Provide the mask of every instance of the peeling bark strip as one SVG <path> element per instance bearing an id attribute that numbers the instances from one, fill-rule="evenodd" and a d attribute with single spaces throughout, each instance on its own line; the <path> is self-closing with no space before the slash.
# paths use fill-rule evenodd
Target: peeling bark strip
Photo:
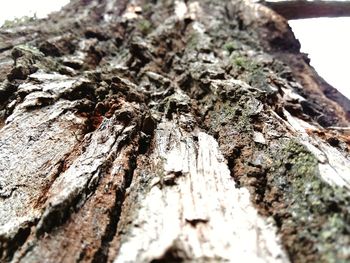
<path id="1" fill-rule="evenodd" d="M 249 200 L 249 193 L 246 188 L 237 189 L 223 157 L 219 151 L 217 143 L 213 137 L 201 132 L 188 133 L 173 123 L 167 121 L 160 124 L 156 130 L 153 153 L 146 158 L 142 156 L 138 161 L 138 167 L 135 172 L 135 180 L 130 187 L 128 196 L 125 201 L 118 234 L 115 242 L 119 248 L 116 258 L 113 262 L 156 262 L 193 261 L 197 262 L 212 261 L 231 261 L 234 254 L 235 260 L 247 262 L 256 262 L 262 260 L 268 262 L 286 262 L 287 258 L 276 237 L 274 227 L 259 216 Z"/>
<path id="2" fill-rule="evenodd" d="M 0 262 L 231 262 L 343 262 L 350 260 L 350 203 L 349 108 L 343 100 L 338 105 L 337 94 L 328 95 L 324 82 L 308 64 L 285 19 L 265 7 L 246 1 L 213 1 L 73 0 L 67 7 L 45 20 L 32 21 L 0 28 Z"/>

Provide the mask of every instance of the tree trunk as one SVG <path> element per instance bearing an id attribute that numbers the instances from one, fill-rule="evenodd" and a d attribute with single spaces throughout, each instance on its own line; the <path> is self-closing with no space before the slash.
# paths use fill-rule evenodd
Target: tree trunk
<path id="1" fill-rule="evenodd" d="M 73 0 L 68 6 L 48 18 L 2 28 L 0 34 L 0 129 L 0 253 L 2 262 L 314 262 L 344 262 L 350 260 L 350 205 L 349 112 L 325 94 L 322 80 L 310 66 L 305 55 L 299 53 L 299 45 L 285 19 L 265 7 L 245 1 L 213 1 Z M 341 105 L 350 105 L 344 99 Z"/>

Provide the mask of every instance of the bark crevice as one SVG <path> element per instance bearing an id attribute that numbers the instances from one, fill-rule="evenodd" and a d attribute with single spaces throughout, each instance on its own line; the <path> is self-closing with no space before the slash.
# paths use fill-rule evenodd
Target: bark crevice
<path id="1" fill-rule="evenodd" d="M 330 261 L 350 257 L 350 252 L 341 249 L 348 246 L 348 190 L 350 185 L 349 144 L 347 129 L 334 129 L 350 125 L 344 109 L 326 97 L 318 76 L 310 67 L 285 19 L 263 6 L 246 1 L 143 1 L 90 1 L 74 0 L 62 11 L 52 15 L 50 19 L 27 22 L 24 34 L 22 24 L 0 30 L 0 38 L 10 39 L 14 48 L 0 53 L 1 70 L 0 105 L 0 190 L 0 214 L 1 260 L 11 262 L 135 262 L 163 262 L 167 261 L 200 262 L 223 262 L 232 260 L 274 262 Z"/>

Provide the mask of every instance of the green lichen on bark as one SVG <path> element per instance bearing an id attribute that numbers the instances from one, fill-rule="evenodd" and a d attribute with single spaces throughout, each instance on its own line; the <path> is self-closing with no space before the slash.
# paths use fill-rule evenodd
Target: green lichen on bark
<path id="1" fill-rule="evenodd" d="M 350 241 L 350 196 L 344 188 L 329 185 L 320 177 L 318 161 L 312 153 L 296 139 L 286 138 L 277 138 L 271 141 L 268 146 L 252 143 L 252 135 L 259 123 L 258 119 L 264 119 L 264 114 L 255 114 L 249 115 L 249 109 L 252 105 L 249 101 L 257 100 L 257 94 L 249 93 L 239 95 L 231 96 L 230 101 L 223 102 L 217 104 L 207 123 L 211 124 L 210 129 L 218 138 L 221 149 L 224 153 L 230 167 L 232 175 L 235 179 L 238 186 L 248 187 L 252 195 L 252 200 L 262 214 L 273 217 L 278 227 L 292 262 L 348 262 L 350 258 L 350 251 L 349 247 Z M 266 129 L 264 134 L 269 133 L 272 131 Z"/>
<path id="2" fill-rule="evenodd" d="M 0 48 L 3 52 L 5 69 L 3 75 L 7 80 L 0 88 L 0 102 L 4 105 L 0 112 L 0 128 L 9 114 L 29 95 L 24 89 L 29 83 L 36 102 L 17 109 L 30 116 L 62 103 L 66 107 L 59 116 L 67 117 L 68 129 L 62 126 L 62 135 L 67 130 L 85 136 L 72 141 L 72 149 L 61 150 L 62 139 L 53 140 L 54 136 L 42 141 L 42 145 L 57 145 L 58 153 L 68 152 L 56 160 L 60 167 L 54 176 L 59 180 L 87 150 L 87 146 L 102 151 L 104 143 L 114 137 L 122 139 L 117 148 L 103 158 L 97 176 L 91 177 L 85 191 L 78 189 L 79 208 L 71 199 L 55 210 L 45 198 L 51 198 L 44 189 L 38 202 L 32 195 L 25 203 L 29 213 L 32 206 L 44 220 L 37 227 L 34 220 L 25 229 L 25 238 L 36 230 L 49 232 L 26 241 L 23 249 L 17 243 L 17 237 L 13 238 L 17 248 L 10 251 L 9 259 L 14 252 L 25 263 L 33 255 L 43 261 L 60 260 L 52 252 L 65 250 L 65 260 L 87 262 L 90 256 L 96 262 L 115 261 L 121 244 L 141 229 L 149 231 L 135 237 L 141 240 L 150 233 L 158 235 L 158 227 L 153 232 L 146 221 L 161 222 L 164 209 L 152 203 L 149 210 L 145 200 L 154 192 L 161 193 L 154 200 L 165 199 L 171 191 L 179 189 L 177 183 L 191 176 L 180 169 L 168 170 L 170 153 L 175 142 L 188 151 L 179 151 L 179 157 L 187 158 L 187 152 L 200 156 L 201 139 L 197 131 L 212 134 L 218 142 L 236 186 L 249 189 L 252 201 L 262 216 L 274 218 L 292 262 L 340 262 L 349 260 L 349 196 L 344 189 L 327 185 L 320 177 L 318 160 L 293 137 L 299 135 L 288 128 L 285 110 L 314 126 L 309 112 L 303 112 L 297 97 L 286 98 L 295 92 L 307 98 L 299 91 L 308 89 L 297 84 L 289 67 L 278 60 L 280 55 L 298 56 L 297 43 L 289 29 L 283 29 L 283 21 L 273 21 L 268 12 L 239 1 L 140 1 L 91 1 L 82 7 L 77 1 L 51 20 L 33 22 L 25 31 L 20 25 Z M 186 243 L 168 243 L 164 251 L 157 246 L 147 262 L 180 261 L 197 262 L 196 258 L 178 254 Z M 32 131 L 45 135 L 46 131 L 32 125 L 23 118 L 20 123 L 28 125 L 28 143 L 17 142 L 24 149 L 34 141 Z M 191 231 L 212 221 L 200 217 L 189 220 Z M 174 12 L 174 3 L 182 4 L 188 14 L 180 19 Z M 151 251 L 143 246 L 132 246 L 131 251 L 139 251 L 143 256 Z M 214 173 L 190 186 L 208 185 Z M 50 223 L 57 211 L 65 215 L 55 224 Z M 33 181 L 37 184 L 46 177 L 35 173 Z M 39 169 L 50 175 L 49 165 L 43 163 Z M 214 255 L 206 261 L 224 261 L 223 257 Z M 8 169 L 9 184 L 15 181 L 12 170 Z M 77 116 L 77 128 L 70 126 L 70 120 Z M 240 244 L 243 250 L 252 248 L 253 241 L 246 246 Z M 233 199 L 223 198 L 230 203 L 221 207 L 230 208 Z M 121 137 L 114 131 L 125 126 Z M 96 143 L 91 139 L 94 134 L 101 134 Z M 20 220 L 16 213 L 8 222 Z M 201 191 L 201 196 L 213 196 L 207 191 Z M 219 244 L 208 236 L 208 244 Z M 154 213 L 160 216 L 154 220 L 148 220 Z M 144 116 L 153 111 L 156 118 Z M 49 131 L 56 123 L 50 119 Z M 49 216 L 42 215 L 40 211 L 49 211 Z M 175 210 L 175 206 L 170 203 L 166 207 Z M 20 190 L 14 189 L 13 200 Z M 71 176 L 73 186 L 77 177 Z M 60 236 L 65 237 L 64 242 L 59 242 Z M 73 213 L 69 212 L 70 207 L 77 210 Z M 69 141 L 72 136 L 68 134 L 65 140 Z M 204 208 L 211 202 L 203 202 Z M 135 221 L 139 213 L 141 221 Z M 229 224 L 240 228 L 241 224 Z M 227 244 L 235 244 L 231 238 Z M 80 175 L 85 180 L 89 175 Z M 68 221 L 62 219 L 67 214 Z"/>
<path id="3" fill-rule="evenodd" d="M 282 198 L 287 205 L 283 211 L 278 212 L 275 216 L 281 223 L 281 230 L 282 234 L 288 241 L 286 242 L 291 259 L 295 262 L 305 262 L 305 260 L 318 260 L 324 262 L 347 262 L 350 258 L 350 196 L 344 188 L 329 185 L 320 178 L 317 159 L 301 144 L 293 140 L 287 140 L 272 158 L 276 161 L 270 171 L 272 180 L 271 184 L 279 190 Z"/>
<path id="4" fill-rule="evenodd" d="M 149 20 L 145 19 L 142 19 L 138 21 L 137 26 L 138 30 L 145 36 L 149 34 L 152 30 L 153 28 L 152 24 Z"/>
<path id="5" fill-rule="evenodd" d="M 234 122 L 234 126 L 237 131 L 242 132 L 247 132 L 252 131 L 251 122 L 247 113 L 248 112 L 243 109 L 239 103 L 235 104 L 227 102 L 220 105 L 220 108 L 218 108 L 217 112 L 221 112 L 219 114 L 215 113 L 214 114 L 213 118 L 212 127 L 214 130 L 216 127 L 220 127 L 223 124 L 228 124 L 226 123 L 233 124 Z"/>
<path id="6" fill-rule="evenodd" d="M 229 41 L 231 42 L 227 42 L 224 46 L 224 49 L 230 54 L 236 50 L 238 49 L 237 43 L 233 41 Z"/>

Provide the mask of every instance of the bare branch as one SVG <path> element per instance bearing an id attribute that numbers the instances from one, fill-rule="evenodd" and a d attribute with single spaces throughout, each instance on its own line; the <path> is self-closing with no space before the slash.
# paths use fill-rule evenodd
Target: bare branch
<path id="1" fill-rule="evenodd" d="M 350 16 L 350 1 L 314 1 L 294 0 L 289 1 L 266 1 L 262 3 L 264 4 L 283 16 L 287 19 L 301 19 L 305 18 L 328 17 L 339 17 Z"/>

